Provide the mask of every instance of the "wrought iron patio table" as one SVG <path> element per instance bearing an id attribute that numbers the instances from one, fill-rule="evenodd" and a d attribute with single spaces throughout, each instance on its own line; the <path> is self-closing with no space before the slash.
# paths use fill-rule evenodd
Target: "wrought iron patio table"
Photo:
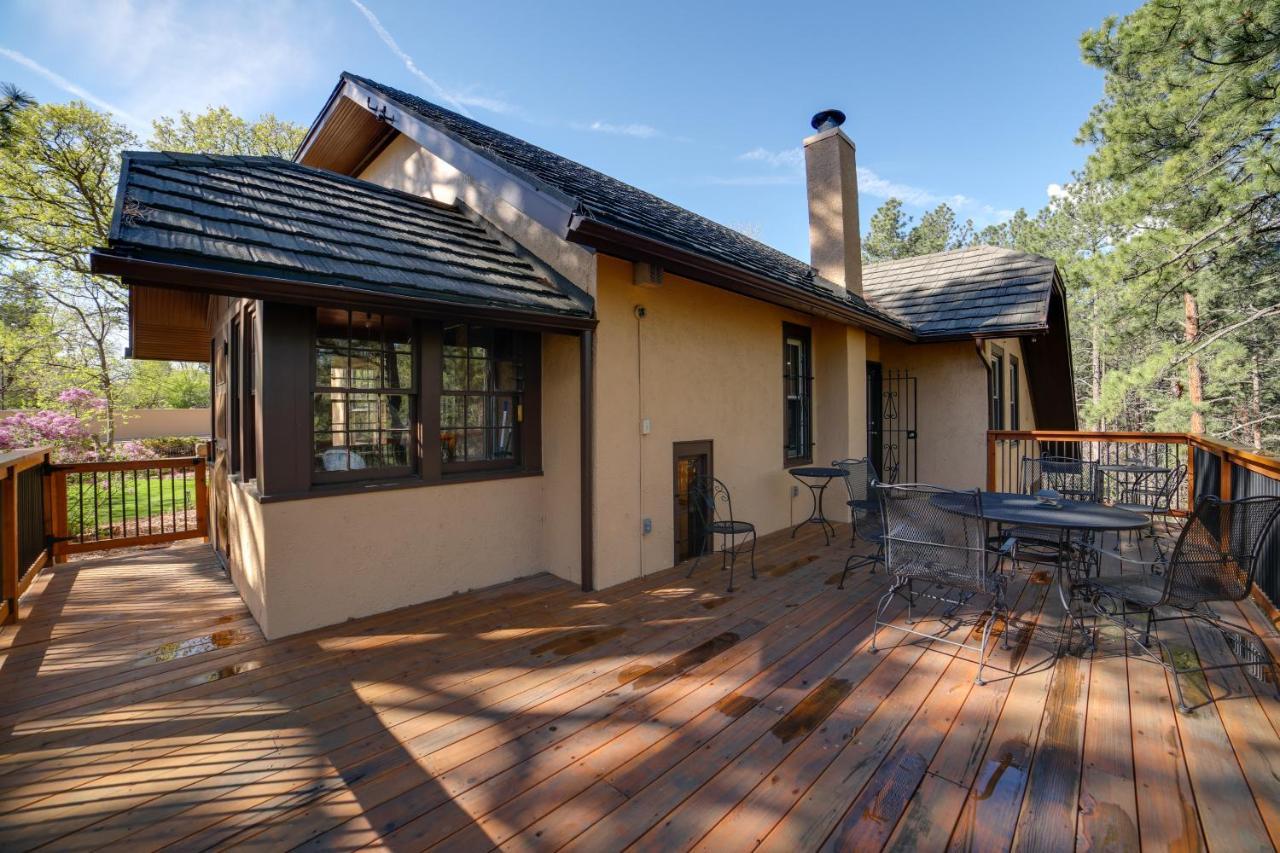
<path id="1" fill-rule="evenodd" d="M 1173 472 L 1173 468 L 1143 463 L 1111 463 L 1098 465 L 1098 471 L 1115 475 L 1119 478 L 1124 477 L 1133 478 L 1127 483 L 1122 482 L 1118 484 L 1121 488 L 1122 500 L 1132 491 L 1142 486 L 1145 481 L 1151 477 L 1168 475 Z"/>
<path id="2" fill-rule="evenodd" d="M 1059 535 L 1055 585 L 1067 615 L 1070 628 L 1079 631 L 1086 642 L 1090 642 L 1090 633 L 1070 606 L 1080 585 L 1073 572 L 1071 538 L 1073 532 L 1093 533 L 1139 529 L 1148 525 L 1148 519 L 1137 513 L 1093 502 L 1060 500 L 1052 504 L 1042 503 L 1036 496 L 999 492 L 982 492 L 980 501 L 982 518 L 987 521 L 1010 526 L 1026 526 L 1056 530 Z M 944 492 L 931 499 L 942 510 L 964 512 L 967 503 Z"/>
<path id="3" fill-rule="evenodd" d="M 803 466 L 789 469 L 790 474 L 809 489 L 812 500 L 812 507 L 809 517 L 796 524 L 791 533 L 793 539 L 798 530 L 807 523 L 821 524 L 827 545 L 835 534 L 834 526 L 823 515 L 822 498 L 826 488 L 833 479 L 844 477 L 846 472 L 841 468 L 826 466 Z"/>

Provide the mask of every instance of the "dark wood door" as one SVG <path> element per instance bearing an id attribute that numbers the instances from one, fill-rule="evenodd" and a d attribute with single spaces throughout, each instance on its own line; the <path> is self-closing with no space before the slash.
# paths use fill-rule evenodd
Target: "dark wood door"
<path id="1" fill-rule="evenodd" d="M 881 363 L 868 361 L 866 365 L 867 423 L 867 445 L 868 455 L 876 467 L 877 474 L 882 471 L 883 459 L 883 372 Z"/>
<path id="2" fill-rule="evenodd" d="M 706 535 L 702 514 L 690 499 L 689 486 L 697 478 L 713 476 L 711 441 L 687 441 L 673 444 L 673 472 L 674 492 L 673 497 L 674 519 L 674 560 L 677 564 L 698 554 L 706 545 Z"/>

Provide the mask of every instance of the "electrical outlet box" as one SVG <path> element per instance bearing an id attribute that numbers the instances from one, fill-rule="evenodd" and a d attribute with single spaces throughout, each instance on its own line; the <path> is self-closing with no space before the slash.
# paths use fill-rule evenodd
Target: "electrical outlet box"
<path id="1" fill-rule="evenodd" d="M 793 498 L 799 496 L 799 489 L 798 485 L 793 484 L 790 488 L 790 493 Z"/>
<path id="2" fill-rule="evenodd" d="M 641 421 L 641 428 L 640 430 L 642 435 L 647 435 L 651 433 L 652 425 L 650 418 L 643 418 Z"/>
<path id="3" fill-rule="evenodd" d="M 652 519 L 647 517 L 642 520 L 642 530 L 645 535 L 652 533 L 653 526 Z"/>

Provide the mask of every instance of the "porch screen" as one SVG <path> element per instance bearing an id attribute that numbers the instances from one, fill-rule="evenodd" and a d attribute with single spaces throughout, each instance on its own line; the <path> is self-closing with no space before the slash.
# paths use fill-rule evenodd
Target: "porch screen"
<path id="1" fill-rule="evenodd" d="M 313 424 L 313 470 L 316 481 L 347 480 L 411 473 L 415 456 L 413 446 L 416 387 L 413 322 L 405 318 L 354 311 L 318 308 L 314 355 Z"/>

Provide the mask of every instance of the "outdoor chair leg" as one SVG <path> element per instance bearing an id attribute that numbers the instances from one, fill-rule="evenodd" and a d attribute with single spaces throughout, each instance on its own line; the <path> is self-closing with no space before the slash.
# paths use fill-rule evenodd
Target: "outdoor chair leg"
<path id="1" fill-rule="evenodd" d="M 886 593 L 881 598 L 877 608 L 873 623 L 873 631 L 870 644 L 870 651 L 874 653 L 878 652 L 877 640 L 878 630 L 882 622 L 882 618 L 888 607 L 899 586 L 895 585 Z"/>
<path id="2" fill-rule="evenodd" d="M 983 675 L 987 654 L 987 646 L 996 618 L 997 610 L 993 607 L 984 626 L 982 638 L 980 646 L 980 659 L 978 671 L 975 682 L 978 686 L 982 686 L 986 684 Z"/>
<path id="3" fill-rule="evenodd" d="M 725 556 L 728 565 L 729 577 L 727 592 L 730 593 L 734 592 L 734 570 L 736 562 L 737 552 L 736 542 L 733 547 L 729 549 L 726 537 L 726 548 L 722 552 Z"/>
<path id="4" fill-rule="evenodd" d="M 753 579 L 757 579 L 756 568 L 754 558 L 756 547 L 757 537 L 754 530 L 751 530 L 750 562 L 751 574 Z"/>

